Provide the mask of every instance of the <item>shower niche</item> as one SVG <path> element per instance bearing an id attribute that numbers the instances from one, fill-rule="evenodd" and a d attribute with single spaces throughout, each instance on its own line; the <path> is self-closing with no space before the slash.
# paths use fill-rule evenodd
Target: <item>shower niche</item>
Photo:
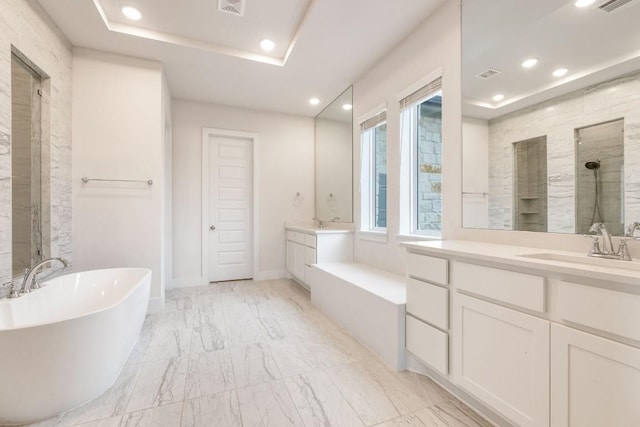
<path id="1" fill-rule="evenodd" d="M 514 161 L 514 230 L 531 231 L 542 232 L 547 231 L 547 146 L 546 135 L 513 143 Z"/>
<path id="2" fill-rule="evenodd" d="M 611 234 L 616 235 L 624 235 L 624 119 L 618 119 L 612 121 L 588 126 L 575 130 L 576 151 L 576 232 L 587 234 L 592 223 L 605 223 Z"/>

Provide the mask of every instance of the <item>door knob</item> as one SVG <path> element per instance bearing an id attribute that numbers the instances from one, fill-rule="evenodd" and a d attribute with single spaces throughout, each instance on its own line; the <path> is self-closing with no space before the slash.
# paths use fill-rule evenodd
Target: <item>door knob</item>
<path id="1" fill-rule="evenodd" d="M 210 228 L 210 230 L 214 231 L 216 229 L 215 225 L 211 225 Z"/>

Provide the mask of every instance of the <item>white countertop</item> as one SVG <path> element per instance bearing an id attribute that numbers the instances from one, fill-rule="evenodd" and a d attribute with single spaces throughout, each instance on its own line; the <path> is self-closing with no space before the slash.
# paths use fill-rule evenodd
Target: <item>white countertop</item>
<path id="1" fill-rule="evenodd" d="M 568 274 L 590 278 L 617 282 L 640 287 L 640 260 L 631 261 L 613 260 L 589 257 L 586 254 L 589 248 L 588 242 L 585 241 L 585 252 L 581 253 L 487 243 L 473 241 L 451 240 L 428 242 L 409 242 L 400 244 L 412 251 L 417 251 L 435 256 L 444 255 L 474 260 L 506 264 L 517 267 L 528 268 L 562 274 Z M 530 258 L 526 255 L 547 254 L 564 256 L 576 262 L 546 259 Z"/>
<path id="2" fill-rule="evenodd" d="M 299 232 L 307 234 L 315 235 L 320 234 L 340 234 L 353 233 L 353 231 L 349 229 L 335 228 L 325 228 L 319 229 L 312 226 L 300 226 L 288 225 L 284 228 L 287 230 Z"/>

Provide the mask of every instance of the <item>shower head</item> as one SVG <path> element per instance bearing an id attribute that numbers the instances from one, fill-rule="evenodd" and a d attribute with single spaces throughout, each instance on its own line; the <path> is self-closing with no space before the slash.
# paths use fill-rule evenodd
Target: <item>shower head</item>
<path id="1" fill-rule="evenodd" d="M 600 168 L 600 161 L 599 159 L 595 161 L 590 161 L 585 163 L 585 167 L 590 170 L 596 170 Z"/>

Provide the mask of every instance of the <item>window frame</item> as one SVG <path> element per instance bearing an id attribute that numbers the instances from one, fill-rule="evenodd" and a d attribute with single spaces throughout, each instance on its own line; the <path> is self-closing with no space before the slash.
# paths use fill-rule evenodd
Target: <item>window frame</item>
<path id="1" fill-rule="evenodd" d="M 376 222 L 376 204 L 377 198 L 376 189 L 376 130 L 385 124 L 386 139 L 388 142 L 388 130 L 386 117 L 382 120 L 371 127 L 364 129 L 362 127 L 368 119 L 372 119 L 381 114 L 387 114 L 386 104 L 377 108 L 359 119 L 361 128 L 360 133 L 361 154 L 360 164 L 361 170 L 360 177 L 360 203 L 361 207 L 360 228 L 360 233 L 369 233 L 377 235 L 382 234 L 386 235 L 388 228 L 388 216 L 387 218 L 387 227 L 379 227 Z M 384 154 L 386 160 L 388 160 L 388 144 L 386 144 Z M 385 209 L 388 210 L 388 197 L 385 201 Z"/>
<path id="2" fill-rule="evenodd" d="M 400 218 L 400 233 L 405 236 L 421 238 L 434 238 L 438 239 L 442 238 L 443 215 L 441 210 L 440 225 L 440 230 L 420 230 L 418 222 L 419 217 L 418 210 L 418 178 L 419 174 L 418 153 L 418 108 L 426 101 L 437 96 L 443 97 L 442 85 L 436 90 L 431 92 L 404 105 L 402 104 L 404 100 L 442 77 L 442 69 L 438 69 L 423 78 L 406 89 L 398 96 L 400 125 L 399 129 L 401 150 L 401 162 L 400 167 L 401 171 Z M 442 145 L 442 122 L 440 126 Z"/>

